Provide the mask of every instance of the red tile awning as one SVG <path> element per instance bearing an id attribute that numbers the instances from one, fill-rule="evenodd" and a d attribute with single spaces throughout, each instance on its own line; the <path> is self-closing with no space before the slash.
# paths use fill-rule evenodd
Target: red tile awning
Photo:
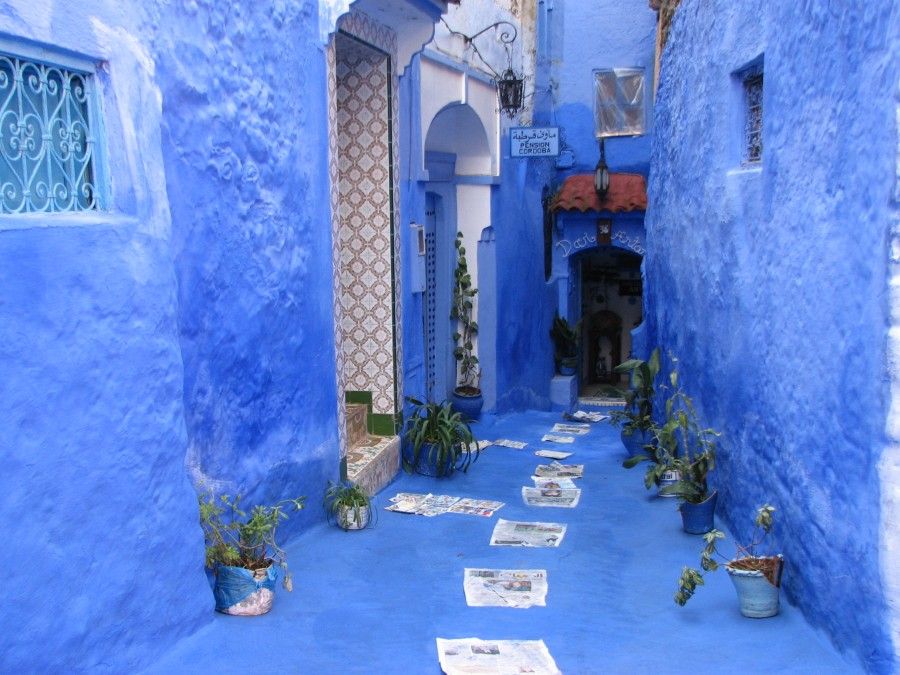
<path id="1" fill-rule="evenodd" d="M 614 212 L 645 211 L 647 204 L 646 184 L 644 176 L 639 174 L 621 173 L 611 173 L 609 191 L 601 204 L 594 188 L 594 173 L 585 173 L 568 177 L 551 202 L 551 209 L 555 211 L 559 210 L 584 212 L 592 210 Z"/>

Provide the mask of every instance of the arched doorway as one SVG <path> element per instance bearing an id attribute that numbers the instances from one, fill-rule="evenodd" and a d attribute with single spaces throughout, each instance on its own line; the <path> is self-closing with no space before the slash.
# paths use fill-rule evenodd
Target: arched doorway
<path id="1" fill-rule="evenodd" d="M 601 246 L 579 254 L 572 263 L 578 267 L 578 306 L 581 323 L 582 357 L 580 372 L 580 396 L 619 396 L 625 383 L 625 376 L 615 373 L 614 368 L 632 355 L 632 332 L 643 320 L 641 268 L 641 256 L 613 246 Z"/>
<path id="2" fill-rule="evenodd" d="M 484 124 L 474 110 L 466 104 L 450 104 L 436 114 L 429 127 L 425 140 L 425 165 L 429 176 L 425 186 L 425 238 L 426 242 L 425 287 L 423 306 L 423 329 L 425 357 L 425 379 L 428 398 L 438 401 L 448 398 L 456 384 L 456 362 L 453 356 L 453 326 L 450 317 L 453 271 L 456 263 L 454 242 L 457 232 L 462 233 L 467 250 L 467 265 L 479 288 L 477 244 L 483 230 L 491 225 L 491 185 L 480 179 L 491 172 L 492 159 Z M 478 296 L 475 297 L 473 315 L 478 321 Z M 483 333 L 475 340 L 478 354 L 478 340 L 485 337 Z"/>

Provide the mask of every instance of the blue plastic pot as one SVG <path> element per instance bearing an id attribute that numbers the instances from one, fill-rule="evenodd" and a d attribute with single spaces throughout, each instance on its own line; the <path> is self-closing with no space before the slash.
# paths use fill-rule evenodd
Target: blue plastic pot
<path id="1" fill-rule="evenodd" d="M 779 601 L 780 579 L 783 566 L 783 559 L 780 555 L 775 557 L 777 561 L 777 567 L 775 575 L 775 584 L 771 583 L 761 571 L 737 569 L 732 568 L 729 563 L 726 568 L 738 594 L 741 614 L 750 618 L 766 618 L 776 615 L 780 610 Z"/>
<path id="2" fill-rule="evenodd" d="M 644 445 L 648 444 L 652 441 L 652 436 L 649 431 L 643 430 L 636 430 L 626 436 L 624 429 L 621 433 L 621 440 L 627 451 L 630 457 L 642 454 L 645 454 Z"/>
<path id="3" fill-rule="evenodd" d="M 690 534 L 704 534 L 710 531 L 714 528 L 714 515 L 718 494 L 715 490 L 706 500 L 698 504 L 683 502 L 680 506 L 684 531 Z"/>
<path id="4" fill-rule="evenodd" d="M 462 394 L 455 391 L 451 396 L 452 408 L 461 415 L 465 421 L 473 421 L 479 419 L 484 401 L 483 397 L 480 393 L 474 396 Z"/>

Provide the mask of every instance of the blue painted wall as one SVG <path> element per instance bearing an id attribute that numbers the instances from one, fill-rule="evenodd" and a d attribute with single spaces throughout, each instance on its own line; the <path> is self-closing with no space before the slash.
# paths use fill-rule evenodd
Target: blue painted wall
<path id="1" fill-rule="evenodd" d="M 157 44 L 163 100 L 163 144 L 168 192 L 173 221 L 173 253 L 179 286 L 178 319 L 185 370 L 185 408 L 189 440 L 188 464 L 196 477 L 230 491 L 240 490 L 259 500 L 304 493 L 317 502 L 326 478 L 336 476 L 338 461 L 333 329 L 324 60 L 315 42 L 317 25 L 315 3 L 264 5 L 210 2 L 205 10 L 193 14 L 172 10 Z M 287 524 L 286 532 L 320 515 L 313 508 Z"/>
<path id="2" fill-rule="evenodd" d="M 885 271 L 890 202 L 896 158 L 894 95 L 898 78 L 899 18 L 892 0 L 877 0 L 849 10 L 823 0 L 789 3 L 683 0 L 665 54 L 657 103 L 647 225 L 650 340 L 680 356 L 686 386 L 700 403 L 706 422 L 724 431 L 719 474 L 721 512 L 737 534 L 747 536 L 753 509 L 767 500 L 777 507 L 776 545 L 786 554 L 785 593 L 842 648 L 856 651 L 871 671 L 890 672 L 892 655 L 878 553 L 880 516 L 877 465 L 885 439 L 884 346 L 887 323 Z M 739 166 L 741 92 L 731 73 L 764 55 L 763 166 L 748 170 Z"/>
<path id="3" fill-rule="evenodd" d="M 0 441 L 4 449 L 0 518 L 4 524 L 4 610 L 0 618 L 0 668 L 6 672 L 133 671 L 211 618 L 213 602 L 202 568 L 203 553 L 195 497 L 184 464 L 226 490 L 243 489 L 259 500 L 300 493 L 310 495 L 313 507 L 284 529 L 286 535 L 322 515 L 316 507 L 326 477 L 337 474 L 326 147 L 324 58 L 316 43 L 316 3 L 276 3 L 256 8 L 252 3 L 76 1 L 63 4 L 41 1 L 4 3 L 0 11 L 0 31 L 105 61 L 100 73 L 111 195 L 108 211 L 80 216 L 0 217 Z"/>
<path id="4" fill-rule="evenodd" d="M 548 335 L 558 303 L 556 285 L 544 280 L 542 189 L 548 184 L 554 191 L 568 175 L 594 170 L 599 153 L 594 134 L 592 110 L 592 69 L 602 67 L 645 66 L 649 80 L 653 70 L 655 15 L 644 0 L 605 0 L 590 3 L 574 0 L 539 3 L 533 125 L 559 126 L 564 147 L 574 153 L 574 166 L 559 170 L 554 159 L 522 159 L 509 157 L 508 131 L 502 137 L 501 185 L 495 191 L 493 208 L 498 276 L 498 327 L 497 354 L 498 410 L 549 407 L 549 385 L 554 372 L 553 349 Z M 612 139 L 607 144 L 607 161 L 613 171 L 648 172 L 652 105 L 647 108 L 648 135 L 634 139 Z"/>

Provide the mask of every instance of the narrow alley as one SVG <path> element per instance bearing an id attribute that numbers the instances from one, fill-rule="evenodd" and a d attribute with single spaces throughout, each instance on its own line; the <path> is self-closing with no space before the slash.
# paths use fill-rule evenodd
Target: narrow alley
<path id="1" fill-rule="evenodd" d="M 861 670 L 836 652 L 825 636 L 812 629 L 797 610 L 784 602 L 777 618 L 750 621 L 740 615 L 733 587 L 724 571 L 714 575 L 688 606 L 680 609 L 672 600 L 682 565 L 696 565 L 703 538 L 683 533 L 675 501 L 644 490 L 641 472 L 621 468 L 624 451 L 616 429 L 602 421 L 570 445 L 539 442 L 562 417 L 557 413 L 529 412 L 487 418 L 473 427 L 479 439 L 526 441 L 524 450 L 489 445 L 467 473 L 439 479 L 403 473 L 376 497 L 377 524 L 354 533 L 321 523 L 291 542 L 287 549 L 294 574 L 294 592 L 280 590 L 272 613 L 256 618 L 217 615 L 211 624 L 182 642 L 149 671 L 155 673 L 239 672 L 412 674 L 440 673 L 435 638 L 543 639 L 561 672 L 569 674 L 622 673 L 853 673 Z M 547 569 L 549 588 L 545 607 L 528 608 L 468 607 L 462 587 L 465 567 Z M 535 466 L 550 462 L 533 454 L 541 448 L 574 452 L 565 463 L 584 464 L 581 501 L 574 509 L 525 506 L 519 490 L 529 484 Z M 433 517 L 386 512 L 390 497 L 401 491 L 501 500 L 506 504 L 489 518 L 449 513 Z M 559 548 L 490 547 L 491 532 L 499 519 L 564 523 L 569 527 Z"/>

